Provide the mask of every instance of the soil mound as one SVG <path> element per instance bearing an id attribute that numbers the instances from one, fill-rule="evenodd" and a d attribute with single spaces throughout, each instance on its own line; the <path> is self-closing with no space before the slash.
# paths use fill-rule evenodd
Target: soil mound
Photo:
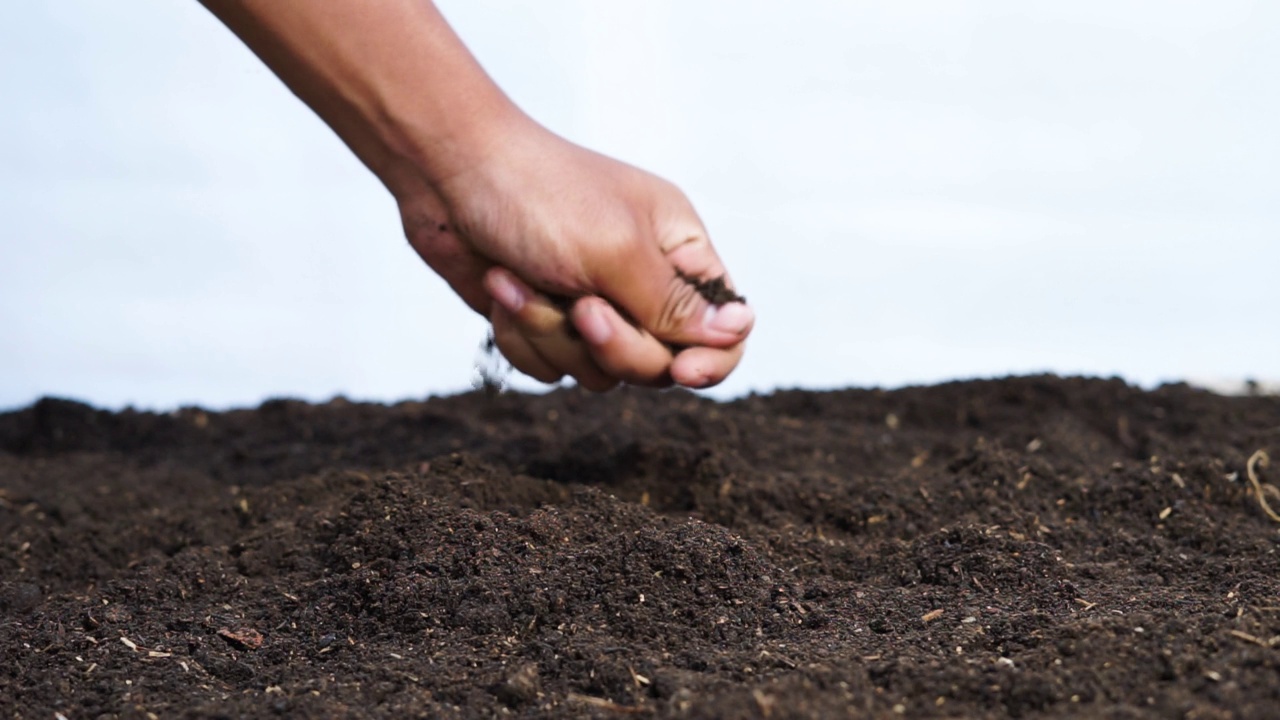
<path id="1" fill-rule="evenodd" d="M 1262 509 L 1249 470 L 1269 498 L 1280 472 L 1249 461 L 1258 450 L 1280 453 L 1280 398 L 1223 398 L 1178 384 L 1144 392 L 1116 380 L 1029 377 L 884 391 L 782 392 L 720 404 L 682 392 L 623 391 L 600 397 L 565 389 L 543 396 L 472 394 L 392 405 L 271 401 L 252 411 L 110 412 L 51 398 L 0 418 L 0 717 L 623 717 L 1117 717 L 1262 718 L 1280 714 L 1280 527 Z"/>

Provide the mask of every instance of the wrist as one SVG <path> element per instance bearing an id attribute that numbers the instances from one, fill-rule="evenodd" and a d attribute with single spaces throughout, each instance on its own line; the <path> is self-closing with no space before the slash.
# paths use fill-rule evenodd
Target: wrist
<path id="1" fill-rule="evenodd" d="M 410 192 L 424 185 L 440 195 L 455 179 L 490 163 L 521 137 L 539 129 L 538 125 L 511 102 L 484 76 L 478 79 L 454 103 L 439 96 L 424 100 L 412 98 L 397 107 L 393 104 L 380 114 L 381 135 L 395 166 L 384 181 L 393 194 L 399 195 L 398 186 L 410 185 Z"/>
<path id="2" fill-rule="evenodd" d="M 333 1 L 289 0 L 243 0 L 223 3 L 206 0 L 206 5 L 256 53 L 305 102 L 323 118 L 397 198 L 420 190 L 424 184 L 438 186 L 493 154 L 500 140 L 515 126 L 532 123 L 501 92 L 468 51 L 430 0 Z"/>

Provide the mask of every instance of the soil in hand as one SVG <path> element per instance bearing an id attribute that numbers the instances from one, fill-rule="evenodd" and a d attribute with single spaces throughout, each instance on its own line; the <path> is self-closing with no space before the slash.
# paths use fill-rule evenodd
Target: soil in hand
<path id="1" fill-rule="evenodd" d="M 654 717 L 658 718 L 1003 717 L 1274 717 L 1280 705 L 1280 527 L 1261 508 L 1247 469 L 1256 450 L 1280 451 L 1280 398 L 1223 398 L 1177 385 L 1146 392 L 1115 381 L 1030 377 L 892 391 L 784 392 L 719 404 L 682 392 L 623 391 L 600 397 L 564 389 L 542 396 L 479 393 L 392 405 L 279 401 L 236 412 L 110 413 L 52 398 L 0 418 L 0 717 Z M 1254 462 L 1261 492 L 1280 476 Z"/>
<path id="2" fill-rule="evenodd" d="M 703 298 L 714 305 L 721 305 L 732 302 L 746 302 L 746 298 L 736 293 L 727 283 L 724 276 L 720 276 L 705 280 L 687 275 L 677 270 L 678 277 L 694 287 Z"/>

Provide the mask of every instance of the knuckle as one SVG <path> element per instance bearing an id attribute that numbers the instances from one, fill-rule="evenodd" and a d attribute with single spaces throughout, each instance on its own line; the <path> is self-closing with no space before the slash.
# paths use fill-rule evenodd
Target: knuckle
<path id="1" fill-rule="evenodd" d="M 669 255 L 678 249 L 684 252 L 689 252 L 689 248 L 701 249 L 710 246 L 710 241 L 705 232 L 686 232 L 684 233 L 670 233 L 660 246 L 663 253 Z"/>

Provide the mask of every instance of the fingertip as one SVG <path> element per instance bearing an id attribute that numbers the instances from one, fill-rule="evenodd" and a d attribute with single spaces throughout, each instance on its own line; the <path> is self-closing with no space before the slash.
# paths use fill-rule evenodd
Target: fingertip
<path id="1" fill-rule="evenodd" d="M 721 384 L 736 367 L 743 354 L 744 346 L 740 344 L 731 348 L 723 349 L 704 347 L 689 348 L 681 352 L 673 359 L 670 369 L 671 376 L 675 383 L 681 386 L 693 389 L 705 389 Z"/>
<path id="2" fill-rule="evenodd" d="M 693 389 L 703 389 L 713 387 L 724 379 L 711 376 L 711 372 L 707 367 L 694 363 L 685 363 L 681 364 L 673 364 L 671 371 L 672 380 L 676 384 L 683 387 Z"/>
<path id="3" fill-rule="evenodd" d="M 631 324 L 611 304 L 599 297 L 592 296 L 578 300 L 571 311 L 574 326 L 579 332 L 595 362 L 607 375 L 629 384 L 650 387 L 668 387 L 672 382 L 668 371 L 672 356 L 670 348 L 652 335 Z"/>
<path id="4" fill-rule="evenodd" d="M 586 297 L 578 301 L 572 309 L 572 316 L 573 325 L 587 342 L 595 347 L 605 345 L 613 339 L 615 332 L 610 315 L 615 314 L 605 301 L 596 297 Z"/>
<path id="5" fill-rule="evenodd" d="M 483 279 L 484 286 L 489 295 L 505 309 L 512 314 L 520 314 L 530 297 L 529 289 L 513 274 L 504 268 L 494 266 L 486 272 Z"/>
<path id="6" fill-rule="evenodd" d="M 724 336 L 735 338 L 735 342 L 741 342 L 751 331 L 755 324 L 755 311 L 745 302 L 726 302 L 726 304 L 709 306 L 703 317 L 703 323 L 709 332 L 720 333 Z"/>

